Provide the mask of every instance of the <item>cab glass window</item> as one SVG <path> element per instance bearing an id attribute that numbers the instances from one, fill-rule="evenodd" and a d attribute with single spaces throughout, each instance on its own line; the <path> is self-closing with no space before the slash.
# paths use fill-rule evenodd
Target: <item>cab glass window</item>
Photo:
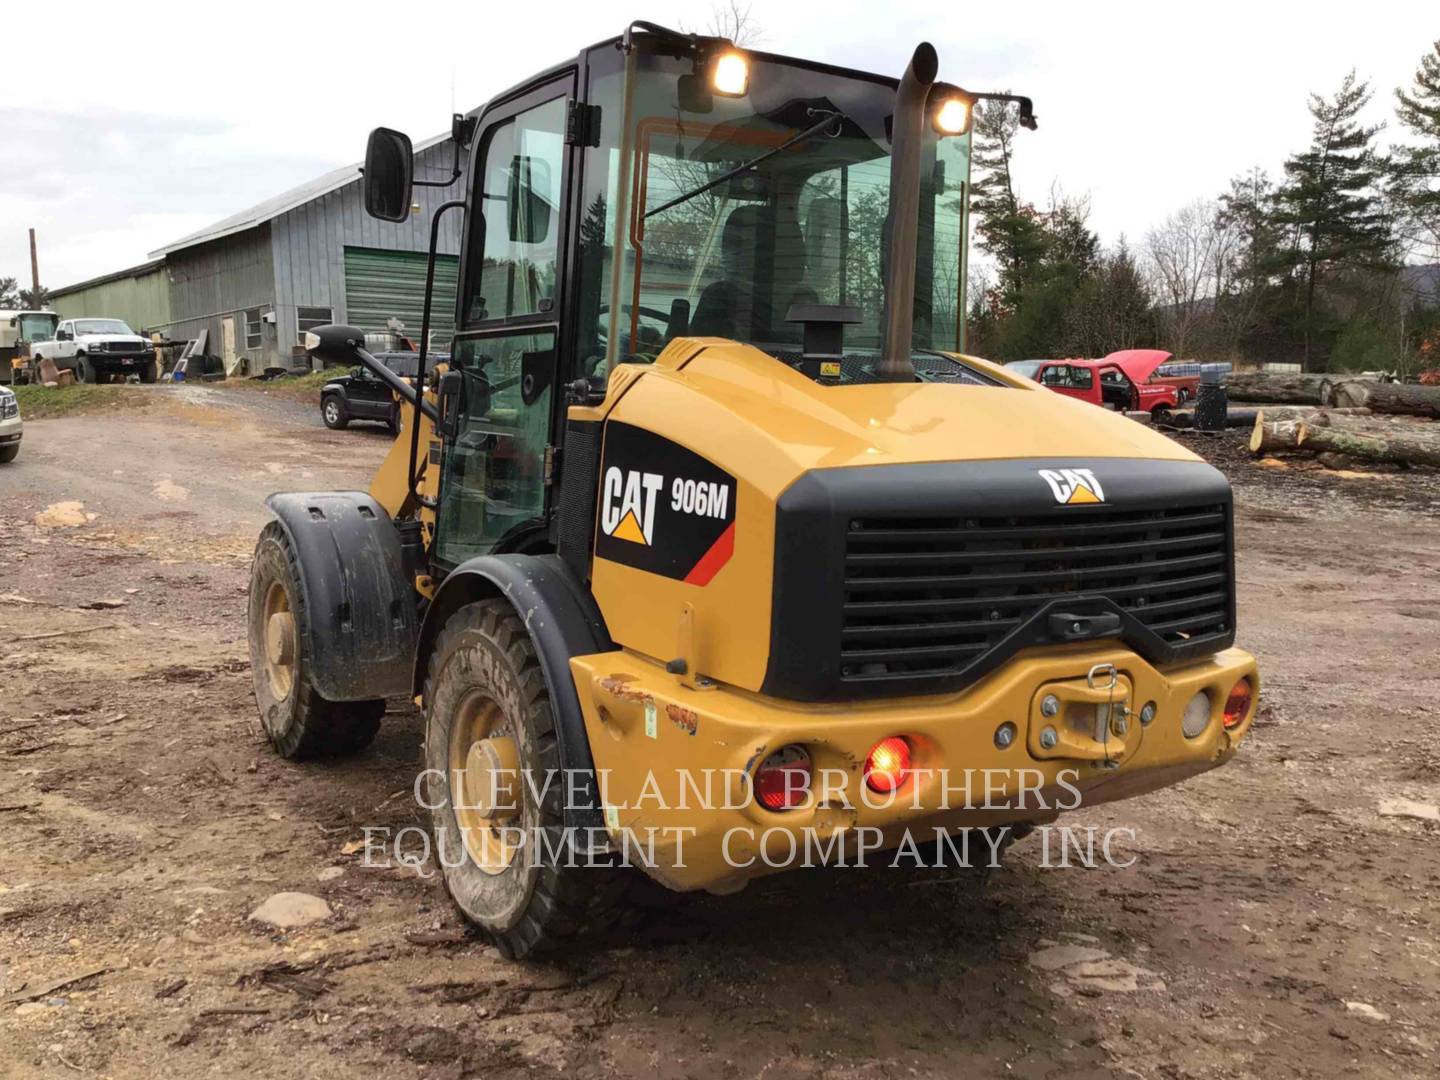
<path id="1" fill-rule="evenodd" d="M 491 129 L 482 148 L 472 215 L 471 260 L 465 310 L 466 325 L 551 311 L 556 289 L 564 144 L 565 99 L 558 96 Z"/>

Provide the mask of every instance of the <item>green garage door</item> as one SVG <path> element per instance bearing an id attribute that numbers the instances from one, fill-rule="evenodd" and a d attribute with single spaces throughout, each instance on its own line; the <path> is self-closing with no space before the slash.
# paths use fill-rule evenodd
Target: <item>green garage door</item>
<path id="1" fill-rule="evenodd" d="M 407 333 L 417 344 L 422 323 L 427 257 L 425 253 L 392 251 L 347 247 L 344 251 L 347 322 L 368 331 L 386 331 L 388 319 L 397 318 L 404 324 Z M 434 297 L 432 304 L 432 341 L 437 349 L 448 348 L 453 329 L 458 273 L 458 257 L 437 254 Z"/>

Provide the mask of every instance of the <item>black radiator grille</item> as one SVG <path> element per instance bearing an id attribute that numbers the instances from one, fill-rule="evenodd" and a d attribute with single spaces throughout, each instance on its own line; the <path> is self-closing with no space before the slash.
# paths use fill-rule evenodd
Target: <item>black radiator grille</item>
<path id="1" fill-rule="evenodd" d="M 840 670 L 842 682 L 951 675 L 969 668 L 1045 605 L 1067 597 L 1104 597 L 1121 607 L 1167 644 L 1180 645 L 1229 634 L 1232 603 L 1229 506 L 1221 502 L 1176 508 L 1138 510 L 1117 507 L 1069 508 L 1018 516 L 926 518 L 862 517 L 850 521 L 846 544 Z"/>

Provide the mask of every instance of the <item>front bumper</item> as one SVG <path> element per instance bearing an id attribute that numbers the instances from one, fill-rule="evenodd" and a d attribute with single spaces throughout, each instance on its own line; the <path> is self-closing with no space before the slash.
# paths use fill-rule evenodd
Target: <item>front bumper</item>
<path id="1" fill-rule="evenodd" d="M 1143 794 L 1216 767 L 1232 756 L 1252 724 L 1259 688 L 1257 664 L 1250 654 L 1232 647 L 1203 660 L 1158 669 L 1124 647 L 1090 645 L 1023 652 L 963 693 L 851 703 L 802 704 L 721 687 L 691 690 L 653 661 L 622 651 L 575 658 L 570 663 L 583 710 L 611 841 L 655 860 L 646 870 L 671 888 L 724 890 L 785 867 L 788 853 L 847 834 L 868 833 L 872 852 L 900 845 L 907 831 L 919 842 L 934 836 L 934 830 L 1053 820 L 1059 812 Z M 752 799 L 748 780 L 767 755 L 788 744 L 802 744 L 810 754 L 814 780 L 806 805 L 784 812 L 770 812 Z M 878 740 L 900 734 L 911 743 L 913 776 L 889 799 L 869 793 L 862 776 L 867 755 Z M 1221 715 L 1232 686 L 1246 676 L 1253 686 L 1250 708 L 1238 726 L 1225 730 Z M 1210 719 L 1199 736 L 1187 739 L 1180 727 L 1185 705 L 1202 690 L 1210 697 Z M 1116 690 L 1086 686 L 1089 673 L 1113 664 Z M 1063 704 L 1055 719 L 1042 714 L 1042 701 L 1052 694 Z M 1003 749 L 996 730 L 1008 722 L 1016 735 Z M 1154 720 L 1143 725 L 1138 717 L 1146 703 L 1155 703 Z M 1041 732 L 1055 728 L 1053 747 Z"/>
<path id="2" fill-rule="evenodd" d="M 18 415 L 0 420 L 0 447 L 11 445 L 20 441 L 22 437 L 23 419 Z"/>

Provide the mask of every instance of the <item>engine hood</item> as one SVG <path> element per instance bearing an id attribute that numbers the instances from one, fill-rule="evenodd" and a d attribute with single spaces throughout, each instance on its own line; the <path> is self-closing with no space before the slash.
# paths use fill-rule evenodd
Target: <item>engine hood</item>
<path id="1" fill-rule="evenodd" d="M 643 369 L 614 412 L 616 417 L 661 433 L 715 462 L 743 457 L 758 462 L 748 475 L 761 487 L 780 489 L 799 473 L 810 469 L 906 463 L 1038 458 L 1094 457 L 1200 460 L 1176 442 L 1125 417 L 1055 393 L 983 361 L 966 361 L 1006 385 L 982 386 L 931 383 L 894 383 L 822 386 L 758 350 L 730 342 L 692 341 L 688 357 L 668 348 L 653 368 Z"/>
<path id="2" fill-rule="evenodd" d="M 1103 362 L 1116 364 L 1129 379 L 1138 385 L 1147 382 L 1158 367 L 1172 359 L 1172 355 L 1169 351 L 1148 349 L 1133 349 L 1113 352 L 1105 357 Z"/>

